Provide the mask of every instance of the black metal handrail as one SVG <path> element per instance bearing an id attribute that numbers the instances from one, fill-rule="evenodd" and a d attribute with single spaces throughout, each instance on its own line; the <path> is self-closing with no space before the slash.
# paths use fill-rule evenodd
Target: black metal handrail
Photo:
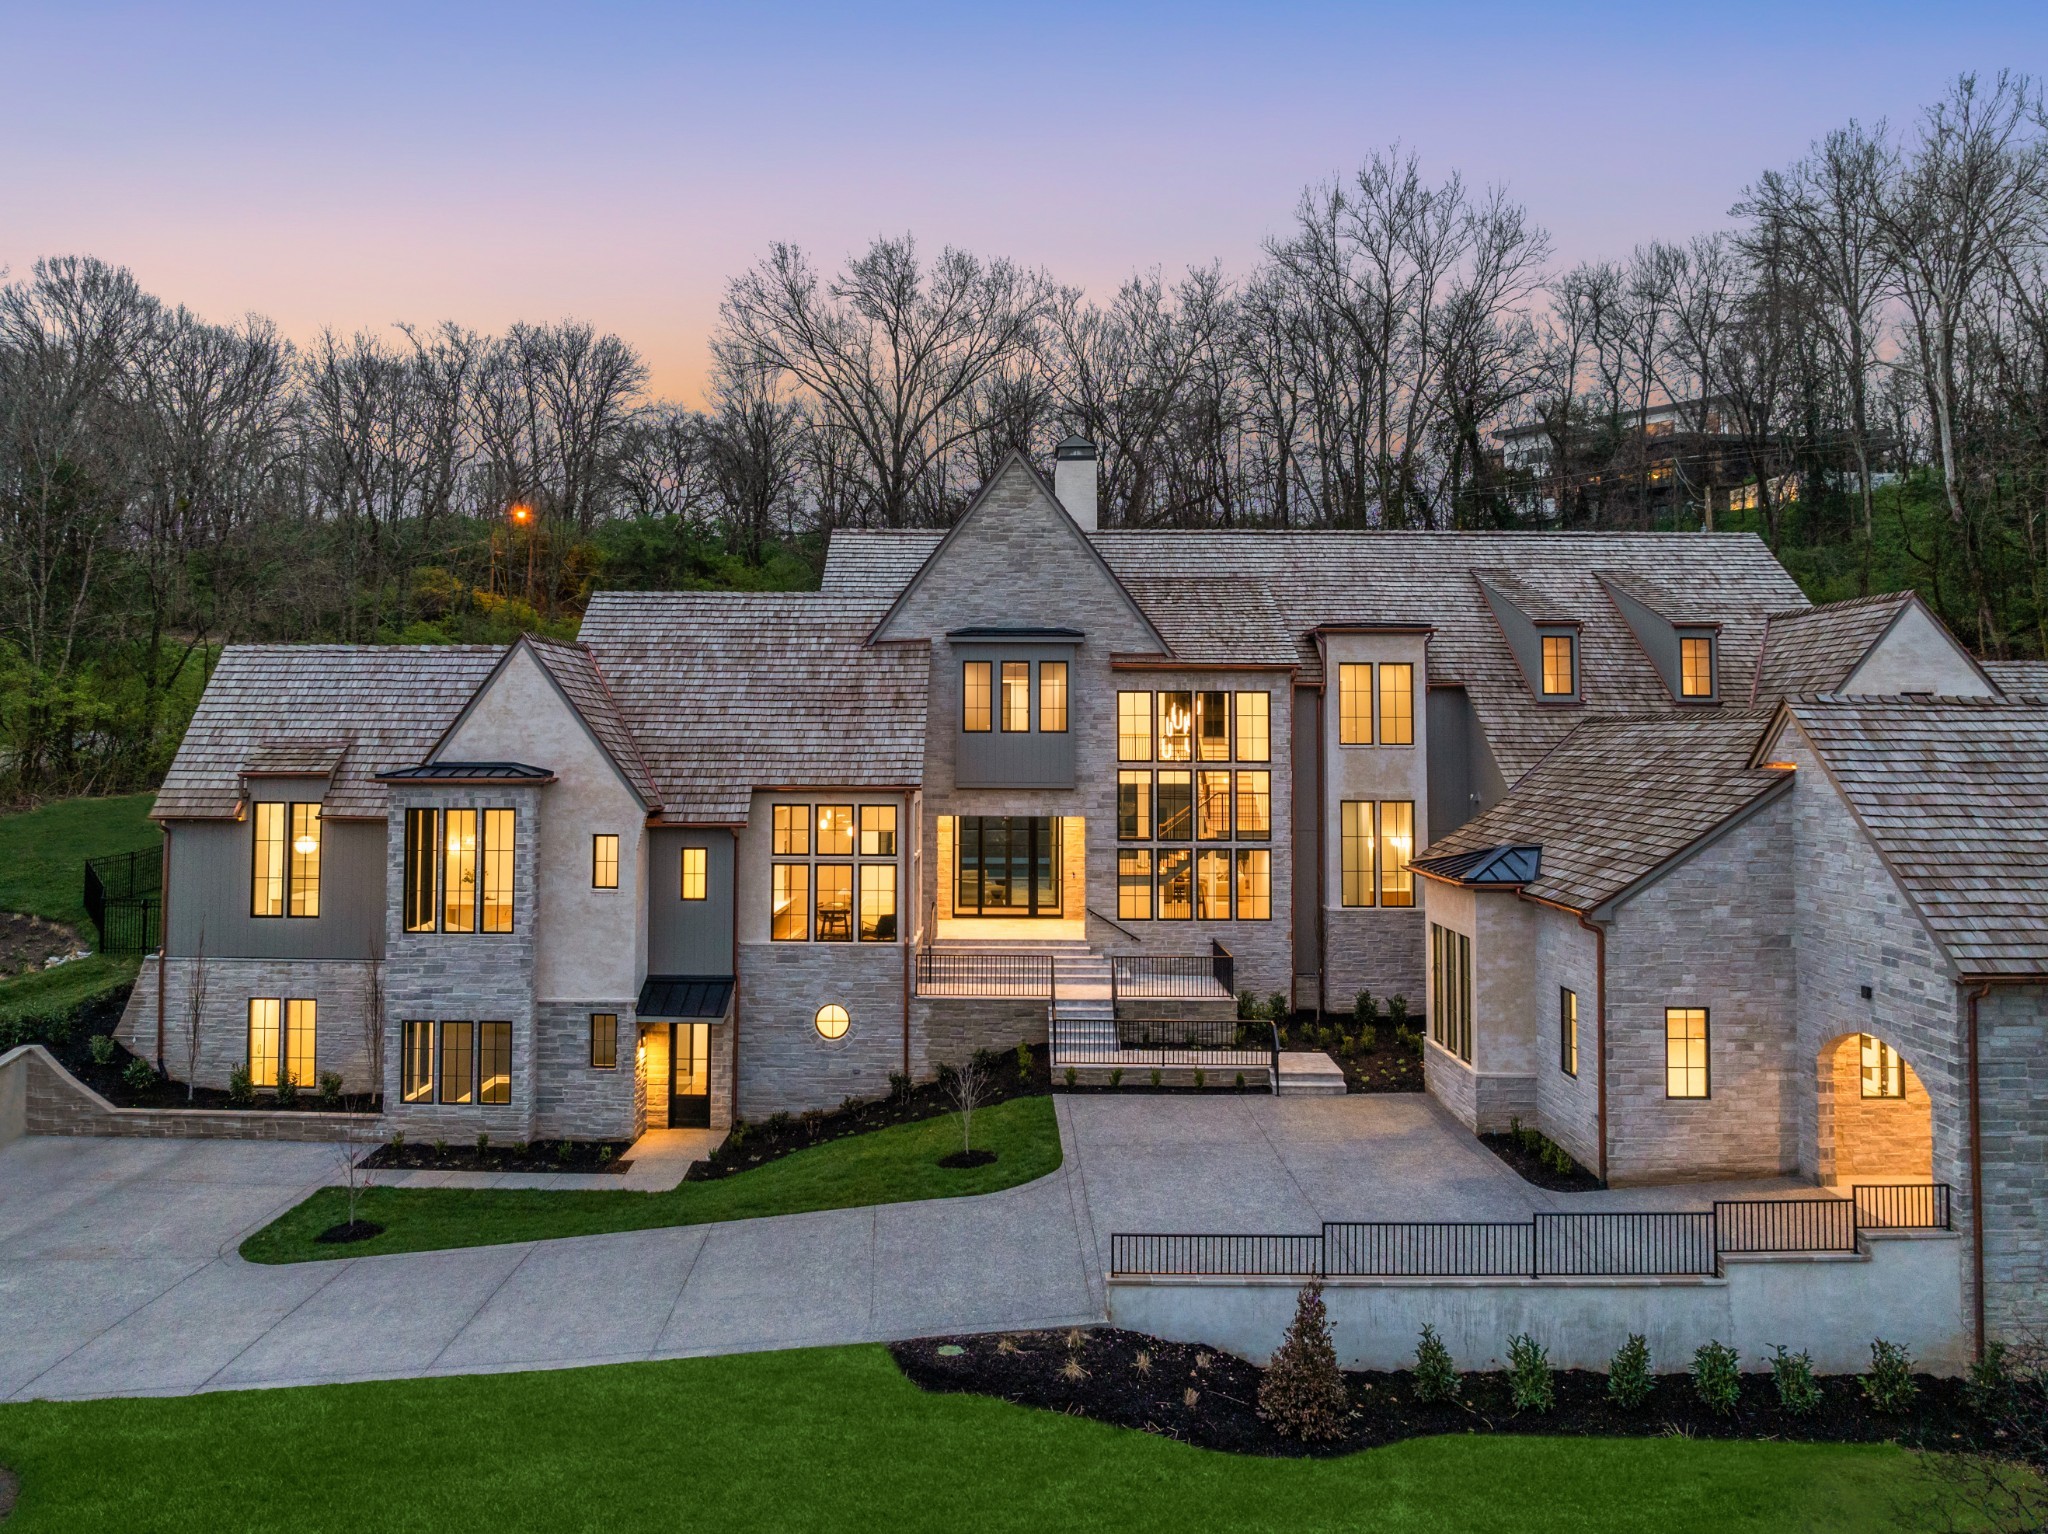
<path id="1" fill-rule="evenodd" d="M 1859 1184 L 1852 1188 L 1858 1229 L 1953 1229 L 1949 1184 L 1910 1184 L 1888 1185 Z"/>
<path id="2" fill-rule="evenodd" d="M 949 950 L 925 948 L 917 952 L 916 981 L 919 994 L 998 998 L 1053 999 L 1055 962 L 1051 954 L 1005 952 L 993 950 Z"/>
<path id="3" fill-rule="evenodd" d="M 1854 1251 L 1856 1240 L 1856 1210 L 1853 1200 L 1823 1199 L 1718 1201 L 1713 1205 L 1718 1250 L 1722 1253 L 1829 1252 Z"/>
<path id="4" fill-rule="evenodd" d="M 1119 1018 L 1114 1021 L 1114 1042 L 1084 1043 L 1075 1041 L 1074 1034 L 1092 1026 L 1087 1023 L 1063 1023 L 1053 1018 L 1055 1060 L 1062 1065 L 1091 1065 L 1128 1068 L 1195 1068 L 1214 1072 L 1258 1068 L 1269 1071 L 1269 1081 L 1277 1080 L 1278 1038 L 1270 1023 L 1227 1020 L 1155 1020 Z"/>
<path id="5" fill-rule="evenodd" d="M 1213 954 L 1122 954 L 1110 956 L 1113 998 L 1186 1000 L 1230 997 L 1235 993 L 1218 979 L 1219 964 L 1223 973 L 1231 973 L 1227 951 L 1221 961 Z"/>
<path id="6" fill-rule="evenodd" d="M 1539 1213 L 1533 1217 L 1531 1277 L 1709 1276 L 1717 1272 L 1716 1217 L 1712 1212 L 1617 1211 L 1609 1212 Z"/>
<path id="7" fill-rule="evenodd" d="M 1391 1277 L 1521 1276 L 1530 1273 L 1533 1263 L 1533 1227 L 1524 1222 L 1330 1222 L 1323 1226 L 1325 1272 L 1329 1275 Z"/>
<path id="8" fill-rule="evenodd" d="M 1232 1236 L 1116 1233 L 1111 1238 L 1111 1273 L 1122 1275 L 1257 1276 L 1316 1276 L 1322 1272 L 1324 1240 L 1318 1235 Z"/>

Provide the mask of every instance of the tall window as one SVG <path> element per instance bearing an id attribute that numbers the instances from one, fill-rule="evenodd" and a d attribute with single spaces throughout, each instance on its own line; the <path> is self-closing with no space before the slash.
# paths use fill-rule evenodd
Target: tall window
<path id="1" fill-rule="evenodd" d="M 1542 662 L 1541 690 L 1544 696 L 1571 696 L 1575 691 L 1575 641 L 1571 635 L 1544 635 L 1541 639 L 1541 654 Z"/>
<path id="2" fill-rule="evenodd" d="M 864 857 L 895 857 L 897 848 L 897 811 L 894 805 L 862 805 L 859 811 L 860 839 L 859 853 Z"/>
<path id="3" fill-rule="evenodd" d="M 514 929 L 514 883 L 517 836 L 515 811 L 509 808 L 485 809 L 408 810 L 405 818 L 403 923 L 407 932 L 508 933 Z M 593 849 L 593 877 L 598 873 L 598 855 Z"/>
<path id="4" fill-rule="evenodd" d="M 320 872 L 322 841 L 321 808 L 317 803 L 258 802 L 252 806 L 252 852 L 251 915 L 259 917 L 318 917 L 320 909 Z"/>
<path id="5" fill-rule="evenodd" d="M 1866 1033 L 1859 1038 L 1861 1073 L 1860 1096 L 1864 1099 L 1900 1099 L 1904 1097 L 1904 1068 L 1902 1058 L 1886 1043 Z"/>
<path id="6" fill-rule="evenodd" d="M 286 999 L 284 1003 L 285 1048 L 279 1071 L 281 1080 L 288 1078 L 300 1087 L 311 1087 L 318 1082 L 316 1035 L 316 1001 L 309 999 Z"/>
<path id="7" fill-rule="evenodd" d="M 853 940 L 854 865 L 821 863 L 815 868 L 816 890 L 816 940 L 823 942 L 845 942 Z"/>
<path id="8" fill-rule="evenodd" d="M 408 1020 L 403 1023 L 401 1050 L 402 1058 L 402 1098 L 407 1103 L 432 1101 L 434 1093 L 434 1027 L 431 1021 Z"/>
<path id="9" fill-rule="evenodd" d="M 510 1102 L 512 1059 L 512 1029 L 509 1021 L 486 1021 L 478 1024 L 478 1099 L 484 1105 L 504 1105 Z"/>
<path id="10" fill-rule="evenodd" d="M 282 1002 L 278 999 L 251 998 L 248 1004 L 248 1064 L 252 1085 L 273 1088 L 277 1083 L 282 1048 L 281 1025 Z"/>
<path id="11" fill-rule="evenodd" d="M 772 807 L 772 853 L 777 856 L 807 856 L 810 852 L 810 806 L 779 804 Z"/>
<path id="12" fill-rule="evenodd" d="M 1158 839 L 1166 841 L 1188 841 L 1193 836 L 1193 774 L 1185 770 L 1162 770 L 1156 774 L 1156 818 Z"/>
<path id="13" fill-rule="evenodd" d="M 1470 1064 L 1473 1050 L 1473 1018 L 1470 937 L 1432 922 L 1431 927 L 1431 1039 L 1461 1060 Z"/>
<path id="14" fill-rule="evenodd" d="M 683 847 L 680 853 L 680 899 L 687 901 L 700 901 L 707 899 L 707 876 L 708 850 L 701 847 Z"/>
<path id="15" fill-rule="evenodd" d="M 1579 1007 L 1577 993 L 1567 988 L 1559 988 L 1559 1061 L 1561 1070 L 1565 1075 L 1576 1076 L 1578 1071 L 1578 1035 Z"/>
<path id="16" fill-rule="evenodd" d="M 1153 854 L 1150 848 L 1119 849 L 1118 858 L 1118 915 L 1121 920 L 1148 920 L 1152 918 L 1153 874 Z"/>
<path id="17" fill-rule="evenodd" d="M 1667 1059 L 1667 1097 L 1675 1099 L 1701 1099 L 1709 1097 L 1709 1013 L 1705 1008 L 1666 1008 Z"/>
<path id="18" fill-rule="evenodd" d="M 861 942 L 892 942 L 897 936 L 896 881 L 897 869 L 893 863 L 860 864 L 859 917 Z"/>
<path id="19" fill-rule="evenodd" d="M 1381 856 L 1380 896 L 1382 905 L 1389 907 L 1408 907 L 1413 905 L 1413 877 L 1410 867 L 1414 841 L 1413 825 L 1414 807 L 1411 801 L 1382 801 L 1379 805 L 1379 844 Z"/>
<path id="20" fill-rule="evenodd" d="M 852 805 L 818 805 L 817 810 L 815 851 L 822 856 L 846 856 L 854 853 L 854 811 Z"/>
<path id="21" fill-rule="evenodd" d="M 1187 848 L 1175 849 L 1160 849 L 1157 856 L 1158 876 L 1158 917 L 1163 920 L 1188 920 L 1193 914 L 1192 885 L 1193 881 L 1192 854 Z"/>
<path id="22" fill-rule="evenodd" d="M 1205 841 L 1225 841 L 1231 838 L 1232 783 L 1230 771 L 1204 771 L 1197 774 L 1197 839 Z"/>
<path id="23" fill-rule="evenodd" d="M 1231 913 L 1231 898 L 1232 880 L 1230 851 L 1204 849 L 1198 856 L 1196 885 L 1198 918 L 1206 920 L 1229 920 Z"/>
<path id="24" fill-rule="evenodd" d="M 450 809 L 441 813 L 444 832 L 442 890 L 442 931 L 469 932 L 475 929 L 478 813 L 475 809 Z"/>
<path id="25" fill-rule="evenodd" d="M 248 1004 L 248 1062 L 252 1086 L 275 1087 L 287 1080 L 300 1087 L 311 1087 L 317 1083 L 317 1049 L 316 1002 L 311 999 L 251 998 Z"/>
<path id="26" fill-rule="evenodd" d="M 619 837 L 614 834 L 598 834 L 593 836 L 592 869 L 592 886 L 599 889 L 617 889 L 619 885 Z"/>
<path id="27" fill-rule="evenodd" d="M 1374 834 L 1373 803 L 1369 801 L 1342 801 L 1340 808 L 1340 853 L 1341 863 L 1340 904 L 1346 907 L 1364 907 L 1374 904 Z"/>
<path id="28" fill-rule="evenodd" d="M 1042 733 L 1063 733 L 1067 731 L 1068 683 L 1068 667 L 1065 661 L 1044 661 L 1039 663 L 1039 728 Z"/>
<path id="29" fill-rule="evenodd" d="M 1205 762 L 1228 762 L 1231 758 L 1230 727 L 1230 693 L 1220 691 L 1195 693 L 1197 747 L 1199 759 Z"/>
<path id="30" fill-rule="evenodd" d="M 1271 836 L 1270 796 L 1270 773 L 1265 771 L 1241 771 L 1236 774 L 1235 810 L 1236 814 L 1236 837 L 1241 840 L 1265 840 Z"/>
<path id="31" fill-rule="evenodd" d="M 434 931 L 436 911 L 436 874 L 438 866 L 438 812 L 432 809 L 408 809 L 405 816 L 403 925 L 406 932 Z"/>
<path id="32" fill-rule="evenodd" d="M 1120 770 L 1118 776 L 1118 839 L 1123 840 L 1150 840 L 1153 836 L 1151 814 L 1151 772 L 1143 770 Z"/>
<path id="33" fill-rule="evenodd" d="M 1414 741 L 1413 696 L 1413 666 L 1406 663 L 1383 663 L 1378 666 L 1379 740 L 1382 745 L 1412 745 Z"/>
<path id="34" fill-rule="evenodd" d="M 1680 645 L 1681 696 L 1687 698 L 1712 698 L 1714 691 L 1713 656 L 1713 640 L 1709 637 L 1681 637 Z"/>
<path id="35" fill-rule="evenodd" d="M 1372 691 L 1373 669 L 1370 664 L 1348 664 L 1339 665 L 1339 719 L 1341 744 L 1371 744 L 1373 739 L 1373 706 Z"/>
<path id="36" fill-rule="evenodd" d="M 515 814 L 514 810 L 501 808 L 482 811 L 484 826 L 482 880 L 483 894 L 481 931 L 488 933 L 510 933 L 513 929 L 513 909 Z"/>
<path id="37" fill-rule="evenodd" d="M 439 1055 L 440 1103 L 452 1105 L 469 1105 L 475 1103 L 475 1024 L 469 1021 L 443 1022 L 439 1025 L 440 1043 Z"/>
<path id="38" fill-rule="evenodd" d="M 589 1062 L 592 1069 L 615 1070 L 617 1063 L 617 1015 L 612 1013 L 599 1013 L 590 1015 L 590 1039 Z"/>
<path id="39" fill-rule="evenodd" d="M 803 941 L 809 938 L 809 864 L 776 863 L 772 865 L 771 939 L 781 941 Z"/>
<path id="40" fill-rule="evenodd" d="M 1270 760 L 1270 744 L 1269 693 L 1248 691 L 1236 693 L 1237 759 L 1244 762 L 1265 762 Z"/>
<path id="41" fill-rule="evenodd" d="M 1271 916 L 1271 852 L 1265 849 L 1239 848 L 1236 853 L 1236 885 L 1237 919 L 1242 920 L 1268 920 Z"/>
<path id="42" fill-rule="evenodd" d="M 1118 756 L 1121 761 L 1148 761 L 1152 759 L 1153 694 L 1149 692 L 1124 691 L 1118 693 Z"/>
<path id="43" fill-rule="evenodd" d="M 962 729 L 968 732 L 988 732 L 991 728 L 992 663 L 985 661 L 970 661 L 963 664 L 962 717 Z"/>
<path id="44" fill-rule="evenodd" d="M 1169 691 L 1158 694 L 1158 761 L 1186 762 L 1193 760 L 1193 694 L 1185 691 Z"/>
<path id="45" fill-rule="evenodd" d="M 1030 662 L 1003 662 L 1001 668 L 1002 702 L 1001 721 L 1003 732 L 1030 732 Z"/>

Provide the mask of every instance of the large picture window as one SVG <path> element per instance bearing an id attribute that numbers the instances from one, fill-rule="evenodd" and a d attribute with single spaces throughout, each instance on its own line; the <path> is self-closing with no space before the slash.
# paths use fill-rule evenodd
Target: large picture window
<path id="1" fill-rule="evenodd" d="M 1261 847 L 1249 858 L 1227 844 L 1243 841 L 1269 842 L 1274 836 L 1272 771 L 1264 768 L 1233 768 L 1227 763 L 1271 760 L 1271 695 L 1265 692 L 1166 691 L 1119 693 L 1119 758 L 1201 766 L 1120 767 L 1117 780 L 1117 841 L 1199 845 L 1118 848 L 1118 906 L 1124 920 L 1270 920 L 1271 850 Z"/>
<path id="2" fill-rule="evenodd" d="M 500 1106 L 510 1104 L 513 1066 L 513 1030 L 510 1021 L 406 1021 L 405 1022 L 402 1039 L 402 1093 L 406 1103 L 437 1101 L 450 1106 Z M 616 1014 L 593 1014 L 590 1019 L 590 1061 L 593 1068 L 608 1069 L 616 1067 Z"/>
<path id="3" fill-rule="evenodd" d="M 405 820 L 404 927 L 409 932 L 483 933 L 502 934 L 514 930 L 514 897 L 517 837 L 514 809 L 451 808 L 442 810 L 408 810 Z M 600 872 L 593 853 L 593 876 Z"/>
<path id="4" fill-rule="evenodd" d="M 956 820 L 956 853 L 955 914 L 962 916 L 1060 916 L 1062 911 L 1060 820 L 1056 817 L 961 816 Z"/>
<path id="5" fill-rule="evenodd" d="M 293 802 L 256 802 L 251 809 L 252 848 L 251 915 L 258 917 L 312 918 L 320 915 L 320 878 L 322 843 L 321 806 L 317 803 Z"/>
<path id="6" fill-rule="evenodd" d="M 1710 1095 L 1709 1062 L 1709 1012 L 1703 1008 L 1666 1008 L 1667 1065 L 1667 1099 L 1704 1099 Z"/>
<path id="7" fill-rule="evenodd" d="M 899 808 L 895 804 L 776 804 L 769 806 L 772 840 L 770 938 L 782 942 L 889 942 L 898 938 L 897 854 L 899 843 Z M 702 898 L 705 849 L 685 849 L 685 898 Z M 698 872 L 692 897 L 690 870 L 693 855 Z"/>

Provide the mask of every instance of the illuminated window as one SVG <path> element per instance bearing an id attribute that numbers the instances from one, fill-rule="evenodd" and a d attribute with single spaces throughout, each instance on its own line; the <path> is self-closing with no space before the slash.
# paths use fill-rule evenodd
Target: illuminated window
<path id="1" fill-rule="evenodd" d="M 1239 920 L 1268 920 L 1271 915 L 1271 853 L 1264 849 L 1239 849 L 1236 853 L 1236 911 Z"/>
<path id="2" fill-rule="evenodd" d="M 1002 699 L 1001 725 L 1004 732 L 1028 732 L 1030 728 L 1030 664 L 1026 662 L 1003 662 L 1001 669 Z"/>
<path id="3" fill-rule="evenodd" d="M 1569 635 L 1544 635 L 1541 640 L 1542 671 L 1541 689 L 1544 696 L 1571 696 L 1575 691 L 1574 638 Z"/>
<path id="4" fill-rule="evenodd" d="M 404 1022 L 402 1036 L 402 1097 L 408 1103 L 431 1101 L 434 1094 L 433 1025 L 430 1021 L 410 1020 Z"/>
<path id="5" fill-rule="evenodd" d="M 1231 774 L 1227 771 L 1203 771 L 1197 774 L 1197 839 L 1207 841 L 1229 840 L 1231 833 Z"/>
<path id="6" fill-rule="evenodd" d="M 862 805 L 859 812 L 860 836 L 860 855 L 864 857 L 895 857 L 897 849 L 897 808 L 892 805 Z"/>
<path id="7" fill-rule="evenodd" d="M 1152 916 L 1152 853 L 1150 849 L 1121 849 L 1118 854 L 1118 915 L 1121 920 L 1149 920 Z"/>
<path id="8" fill-rule="evenodd" d="M 1161 850 L 1157 856 L 1158 878 L 1158 917 L 1163 920 L 1189 920 L 1192 915 L 1192 853 L 1186 849 Z"/>
<path id="9" fill-rule="evenodd" d="M 594 889 L 617 889 L 619 885 L 619 837 L 614 834 L 593 835 L 592 882 Z"/>
<path id="10" fill-rule="evenodd" d="M 485 1105 L 504 1105 L 510 1103 L 512 1062 L 512 1027 L 508 1021 L 488 1021 L 478 1024 L 479 1102 Z"/>
<path id="11" fill-rule="evenodd" d="M 1372 666 L 1368 664 L 1341 664 L 1339 668 L 1339 738 L 1341 744 L 1371 744 L 1373 738 Z"/>
<path id="12" fill-rule="evenodd" d="M 1185 770 L 1163 770 L 1157 773 L 1155 808 L 1158 839 L 1168 841 L 1186 841 L 1191 839 L 1193 831 L 1193 774 Z"/>
<path id="13" fill-rule="evenodd" d="M 683 847 L 680 853 L 680 898 L 686 901 L 700 901 L 707 898 L 707 876 L 708 850 L 701 847 Z"/>
<path id="14" fill-rule="evenodd" d="M 288 911 L 292 917 L 318 917 L 320 908 L 321 808 L 318 804 L 293 803 L 290 808 L 291 839 L 289 848 Z"/>
<path id="15" fill-rule="evenodd" d="M 1241 770 L 1236 775 L 1235 809 L 1237 838 L 1241 840 L 1265 840 L 1271 836 L 1270 800 L 1270 773 L 1263 770 Z"/>
<path id="16" fill-rule="evenodd" d="M 1903 1061 L 1896 1051 L 1880 1039 L 1866 1034 L 1860 1036 L 1861 1086 L 1860 1096 L 1865 1099 L 1902 1099 L 1905 1095 Z"/>
<path id="17" fill-rule="evenodd" d="M 1235 695 L 1237 731 L 1237 760 L 1244 762 L 1265 762 L 1270 760 L 1269 694 L 1263 692 L 1240 692 Z"/>
<path id="18" fill-rule="evenodd" d="M 1472 1058 L 1472 982 L 1470 940 L 1468 935 L 1431 923 L 1431 999 L 1430 1016 L 1431 1038 L 1441 1047 L 1469 1064 Z"/>
<path id="19" fill-rule="evenodd" d="M 1061 661 L 1047 661 L 1039 663 L 1039 730 L 1045 733 L 1063 733 L 1067 731 L 1068 679 L 1068 663 Z"/>
<path id="20" fill-rule="evenodd" d="M 1340 905 L 1347 907 L 1364 907 L 1374 904 L 1374 835 L 1373 804 L 1369 801 L 1342 801 L 1340 808 L 1340 852 L 1341 864 Z"/>
<path id="21" fill-rule="evenodd" d="M 277 1083 L 282 1043 L 280 1026 L 282 1003 L 277 999 L 251 998 L 248 1004 L 248 1064 L 252 1086 L 273 1088 Z"/>
<path id="22" fill-rule="evenodd" d="M 1713 642 L 1710 637 L 1683 637 L 1680 641 L 1681 681 L 1681 696 L 1688 698 L 1710 698 L 1714 695 Z"/>
<path id="23" fill-rule="evenodd" d="M 778 863 L 772 865 L 771 939 L 779 941 L 805 941 L 809 935 L 809 865 Z"/>
<path id="24" fill-rule="evenodd" d="M 1158 696 L 1158 760 L 1184 762 L 1193 760 L 1193 695 L 1188 692 L 1161 692 Z"/>
<path id="25" fill-rule="evenodd" d="M 821 1038 L 832 1042 L 844 1037 L 850 1026 L 850 1018 L 846 1008 L 836 1004 L 829 1004 L 820 1008 L 815 1015 L 814 1026 Z"/>
<path id="26" fill-rule="evenodd" d="M 1709 1074 L 1708 1051 L 1709 1027 L 1708 1010 L 1700 1008 L 1666 1008 L 1667 1061 L 1667 1099 L 1702 1099 L 1709 1097 Z"/>
<path id="27" fill-rule="evenodd" d="M 1217 691 L 1195 693 L 1196 735 L 1199 759 L 1205 762 L 1228 762 L 1231 758 L 1230 729 L 1230 693 Z"/>
<path id="28" fill-rule="evenodd" d="M 443 812 L 443 863 L 442 930 L 450 932 L 469 932 L 475 930 L 477 905 L 478 813 L 475 809 L 451 809 Z"/>
<path id="29" fill-rule="evenodd" d="M 1152 837 L 1151 802 L 1151 772 L 1143 770 L 1120 770 L 1118 776 L 1118 838 L 1124 840 L 1144 840 Z"/>
<path id="30" fill-rule="evenodd" d="M 409 809 L 405 817 L 403 925 L 406 932 L 434 931 L 436 914 L 436 882 L 439 836 L 437 811 L 431 809 Z"/>
<path id="31" fill-rule="evenodd" d="M 860 940 L 864 942 L 893 942 L 897 934 L 896 889 L 896 866 L 891 863 L 861 864 L 859 871 L 860 890 L 859 895 Z"/>
<path id="32" fill-rule="evenodd" d="M 1231 853 L 1226 850 L 1203 850 L 1198 856 L 1196 886 L 1198 918 L 1204 920 L 1229 920 L 1231 913 Z"/>
<path id="33" fill-rule="evenodd" d="M 992 663 L 984 661 L 971 661 L 963 664 L 962 705 L 962 729 L 968 732 L 988 732 L 991 728 Z"/>
<path id="34" fill-rule="evenodd" d="M 776 856 L 804 856 L 810 853 L 810 807 L 806 805 L 778 805 L 772 809 L 772 853 Z"/>
<path id="35" fill-rule="evenodd" d="M 1406 801 L 1382 801 L 1379 806 L 1379 843 L 1381 858 L 1380 899 L 1384 907 L 1407 907 L 1413 905 L 1413 875 L 1409 867 L 1413 849 L 1413 803 Z"/>
<path id="36" fill-rule="evenodd" d="M 1378 698 L 1380 715 L 1379 740 L 1382 745 L 1412 745 L 1414 740 L 1413 697 L 1413 666 L 1406 663 L 1385 663 L 1378 666 Z"/>
<path id="37" fill-rule="evenodd" d="M 819 805 L 817 809 L 815 850 L 820 856 L 848 856 L 854 853 L 854 813 L 851 805 Z"/>
<path id="38" fill-rule="evenodd" d="M 475 1102 L 475 1025 L 469 1021 L 440 1023 L 440 1040 L 439 1059 L 440 1103 L 453 1105 L 469 1105 Z"/>
<path id="39" fill-rule="evenodd" d="M 317 1084 L 316 1002 L 311 999 L 289 999 L 284 1002 L 284 1053 L 278 1068 L 280 1080 L 289 1078 L 296 1086 L 310 1088 Z"/>
<path id="40" fill-rule="evenodd" d="M 1118 697 L 1118 756 L 1121 761 L 1148 761 L 1152 759 L 1153 695 L 1149 692 L 1119 692 Z"/>
<path id="41" fill-rule="evenodd" d="M 617 1063 L 617 1015 L 610 1013 L 599 1013 L 590 1015 L 590 1039 L 589 1062 L 592 1069 L 615 1070 Z"/>
<path id="42" fill-rule="evenodd" d="M 259 917 L 283 916 L 285 900 L 285 842 L 287 806 L 281 803 L 256 803 L 252 809 L 253 865 L 251 915 Z"/>
<path id="43" fill-rule="evenodd" d="M 1566 988 L 1560 988 L 1559 1023 L 1559 1049 L 1560 1069 L 1567 1075 L 1576 1076 L 1578 1071 L 1578 998 L 1575 992 Z"/>
<path id="44" fill-rule="evenodd" d="M 822 942 L 844 942 L 853 940 L 853 864 L 820 864 L 815 869 L 816 891 L 816 940 Z"/>
<path id="45" fill-rule="evenodd" d="M 483 812 L 484 829 L 482 882 L 483 886 L 482 931 L 489 933 L 510 933 L 514 925 L 513 907 L 515 812 L 510 809 L 488 809 Z"/>

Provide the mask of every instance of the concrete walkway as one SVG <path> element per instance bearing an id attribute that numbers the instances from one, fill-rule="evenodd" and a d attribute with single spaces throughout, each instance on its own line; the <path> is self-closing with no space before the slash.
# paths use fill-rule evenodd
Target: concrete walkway
<path id="1" fill-rule="evenodd" d="M 657 1129 L 644 1132 L 627 1151 L 625 1171 L 581 1173 L 557 1172 L 476 1172 L 420 1170 L 379 1171 L 371 1175 L 378 1187 L 431 1187 L 664 1192 L 679 1186 L 693 1162 L 708 1158 L 725 1137 L 723 1133 L 706 1129 Z"/>

